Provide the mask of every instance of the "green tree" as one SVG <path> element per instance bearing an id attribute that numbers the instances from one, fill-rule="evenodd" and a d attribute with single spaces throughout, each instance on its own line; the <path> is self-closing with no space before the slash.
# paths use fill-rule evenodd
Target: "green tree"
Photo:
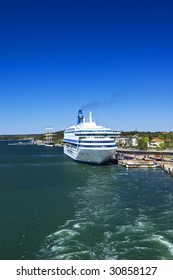
<path id="1" fill-rule="evenodd" d="M 141 150 L 147 150 L 149 139 L 148 137 L 143 137 L 139 139 L 138 142 L 138 148 Z"/>

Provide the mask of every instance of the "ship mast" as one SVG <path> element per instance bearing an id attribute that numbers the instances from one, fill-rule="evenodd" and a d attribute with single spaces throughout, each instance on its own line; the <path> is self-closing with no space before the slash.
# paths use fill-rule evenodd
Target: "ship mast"
<path id="1" fill-rule="evenodd" d="M 53 136 L 53 132 L 51 131 L 53 131 L 53 127 L 51 126 L 46 128 L 46 132 L 45 136 L 46 138 L 46 142 L 53 142 L 53 138 L 52 140 Z"/>

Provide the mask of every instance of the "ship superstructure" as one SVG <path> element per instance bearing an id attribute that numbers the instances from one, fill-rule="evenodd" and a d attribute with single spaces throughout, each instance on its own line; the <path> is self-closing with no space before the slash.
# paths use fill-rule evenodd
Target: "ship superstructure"
<path id="1" fill-rule="evenodd" d="M 119 132 L 114 132 L 109 128 L 103 127 L 105 126 L 100 126 L 95 123 L 92 118 L 92 114 L 90 111 L 89 122 L 84 117 L 82 110 L 78 110 L 78 116 L 77 125 L 74 125 L 66 129 L 64 133 L 64 153 L 75 160 L 83 162 L 100 164 L 107 161 L 115 154 L 116 150 L 115 138 L 119 136 Z"/>

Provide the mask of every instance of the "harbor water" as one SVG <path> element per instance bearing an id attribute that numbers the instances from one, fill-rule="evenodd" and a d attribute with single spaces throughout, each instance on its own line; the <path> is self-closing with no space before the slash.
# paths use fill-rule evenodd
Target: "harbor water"
<path id="1" fill-rule="evenodd" d="M 30 259 L 85 260 L 110 260 L 114 259 L 123 260 L 154 260 L 173 259 L 173 178 L 160 169 L 127 169 L 114 163 L 101 166 L 88 165 L 75 162 L 63 154 L 62 148 L 31 145 L 15 145 L 9 146 L 7 142 L 0 142 L 0 223 L 1 227 L 0 234 L 0 260 Z"/>

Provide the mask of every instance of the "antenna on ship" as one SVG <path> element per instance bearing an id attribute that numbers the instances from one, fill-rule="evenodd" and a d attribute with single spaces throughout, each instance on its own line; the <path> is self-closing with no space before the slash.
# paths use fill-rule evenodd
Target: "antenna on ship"
<path id="1" fill-rule="evenodd" d="M 79 124 L 83 123 L 84 118 L 82 110 L 79 110 L 78 113 L 78 119 L 77 124 Z"/>

